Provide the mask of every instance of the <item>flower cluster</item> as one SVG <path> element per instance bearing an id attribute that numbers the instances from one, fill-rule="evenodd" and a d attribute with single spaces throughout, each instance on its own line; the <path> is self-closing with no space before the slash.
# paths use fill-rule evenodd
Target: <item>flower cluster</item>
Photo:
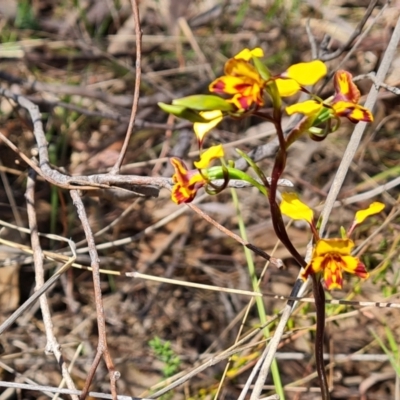
<path id="1" fill-rule="evenodd" d="M 273 76 L 259 60 L 264 55 L 261 48 L 256 48 L 252 50 L 245 49 L 225 63 L 224 75 L 211 82 L 209 86 L 210 92 L 220 95 L 195 95 L 173 100 L 172 104 L 159 103 L 159 106 L 167 112 L 188 120 L 194 122 L 194 130 L 201 149 L 205 135 L 220 123 L 224 116 L 243 117 L 247 115 L 254 114 L 266 103 L 268 96 L 274 98 L 289 97 L 302 90 L 306 91 L 306 86 L 313 85 L 326 75 L 327 69 L 324 63 L 318 60 L 305 63 L 294 64 L 281 74 Z"/>
<path id="2" fill-rule="evenodd" d="M 323 239 L 319 238 L 314 222 L 314 213 L 307 205 L 300 201 L 297 195 L 293 193 L 283 193 L 280 208 L 283 214 L 295 220 L 304 220 L 308 222 L 314 235 L 315 245 L 310 262 L 307 265 L 302 275 L 303 279 L 307 279 L 310 274 L 322 274 L 323 276 L 325 285 L 328 290 L 337 289 L 341 289 L 343 285 L 343 271 L 352 274 L 356 275 L 363 279 L 367 279 L 369 275 L 364 265 L 360 259 L 351 255 L 355 243 L 350 238 L 355 227 L 362 223 L 368 217 L 380 212 L 385 208 L 384 204 L 377 202 L 372 203 L 367 209 L 361 210 L 356 213 L 353 223 L 347 233 L 340 238 Z"/>
<path id="3" fill-rule="evenodd" d="M 275 204 L 276 185 L 270 197 L 270 188 L 258 167 L 250 159 L 246 159 L 265 186 L 261 185 L 247 174 L 233 168 L 223 160 L 224 152 L 221 145 L 211 147 L 204 152 L 202 148 L 206 135 L 222 121 L 225 116 L 240 118 L 252 115 L 267 119 L 277 126 L 281 123 L 282 98 L 292 96 L 301 91 L 309 95 L 311 99 L 285 107 L 287 114 L 301 113 L 303 117 L 299 124 L 285 136 L 277 129 L 281 148 L 277 155 L 272 175 L 276 183 L 284 170 L 287 148 L 304 133 L 308 132 L 313 139 L 321 140 L 333 130 L 331 120 L 336 121 L 337 127 L 341 116 L 355 123 L 360 121 L 371 122 L 373 118 L 371 111 L 359 104 L 360 94 L 349 72 L 340 69 L 334 76 L 334 95 L 324 100 L 309 92 L 311 87 L 327 74 L 327 67 L 323 62 L 316 60 L 310 62 L 294 64 L 281 74 L 272 75 L 260 60 L 264 55 L 261 47 L 252 50 L 245 49 L 226 62 L 223 75 L 215 79 L 209 86 L 210 95 L 195 95 L 173 100 L 171 105 L 160 103 L 161 108 L 170 113 L 193 122 L 194 130 L 200 150 L 200 160 L 194 163 L 195 169 L 188 169 L 183 161 L 175 157 L 170 160 L 174 168 L 172 198 L 178 204 L 192 201 L 199 189 L 205 187 L 209 192 L 216 193 L 225 188 L 229 179 L 238 178 L 249 181 L 263 193 L 268 194 L 270 203 Z M 315 245 L 312 258 L 304 270 L 303 278 L 307 278 L 310 274 L 323 274 L 325 284 L 328 289 L 337 289 L 342 287 L 343 271 L 355 274 L 365 279 L 368 275 L 363 262 L 350 254 L 355 244 L 350 238 L 351 231 L 368 216 L 381 211 L 384 206 L 380 203 L 373 203 L 370 208 L 356 214 L 355 222 L 347 234 L 341 238 L 327 239 L 319 238 L 313 219 L 313 211 L 292 194 L 284 194 L 280 212 L 295 219 L 304 219 L 309 223 L 314 235 Z M 272 213 L 275 231 L 282 232 L 278 216 Z M 223 179 L 224 184 L 220 187 L 214 187 L 212 180 Z M 268 100 L 272 105 L 273 112 L 268 113 L 265 107 Z M 217 158 L 222 165 L 210 167 L 210 163 Z M 288 237 L 282 236 L 281 240 L 285 241 Z M 325 125 L 324 131 L 318 127 Z"/>
<path id="4" fill-rule="evenodd" d="M 285 107 L 289 115 L 296 113 L 304 114 L 304 119 L 284 138 L 280 137 L 280 144 L 284 143 L 285 150 L 304 133 L 308 132 L 313 140 L 321 140 L 332 131 L 330 120 L 345 117 L 354 123 L 361 121 L 369 122 L 373 120 L 371 112 L 366 108 L 358 104 L 360 97 L 360 92 L 353 82 L 351 73 L 342 70 L 337 72 L 334 77 L 335 94 L 330 98 L 323 100 L 309 92 L 309 87 L 316 83 L 327 74 L 327 66 L 319 60 L 294 64 L 281 74 L 272 75 L 260 60 L 264 55 L 262 48 L 245 49 L 226 62 L 223 75 L 215 79 L 209 86 L 210 95 L 194 95 L 173 100 L 172 104 L 159 103 L 160 107 L 167 112 L 193 122 L 194 131 L 201 151 L 207 133 L 217 126 L 226 115 L 241 119 L 252 114 L 276 123 L 280 122 L 282 98 L 293 96 L 300 91 L 308 93 L 312 99 Z M 207 186 L 211 181 L 207 171 L 208 165 L 213 159 L 223 157 L 223 150 L 210 148 L 210 153 L 203 154 L 200 159 L 207 160 L 196 170 L 188 170 L 183 161 L 176 158 L 170 159 L 175 171 L 173 178 L 174 184 L 172 199 L 178 203 L 192 201 L 200 187 Z M 269 99 L 274 110 L 271 115 L 263 108 Z M 230 170 L 225 168 L 224 179 L 229 179 Z M 322 123 L 327 123 L 325 129 L 318 128 Z"/>

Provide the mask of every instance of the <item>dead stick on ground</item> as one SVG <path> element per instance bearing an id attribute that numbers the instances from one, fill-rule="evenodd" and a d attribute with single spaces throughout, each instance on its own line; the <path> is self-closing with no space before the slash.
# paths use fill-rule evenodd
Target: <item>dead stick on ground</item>
<path id="1" fill-rule="evenodd" d="M 29 226 L 31 233 L 31 242 L 33 253 L 36 284 L 36 290 L 44 285 L 44 279 L 43 256 L 39 239 L 35 206 L 35 185 L 36 175 L 35 171 L 30 170 L 27 183 L 26 194 L 27 211 Z M 74 383 L 69 373 L 68 369 L 61 352 L 61 348 L 53 332 L 53 324 L 51 318 L 50 310 L 45 293 L 40 298 L 40 306 L 43 318 L 47 340 L 45 352 L 54 354 L 61 369 L 62 375 L 69 389 L 76 390 Z M 72 400 L 78 400 L 78 395 L 72 395 Z"/>
<path id="2" fill-rule="evenodd" d="M 77 210 L 78 216 L 82 224 L 88 245 L 91 262 L 95 301 L 96 307 L 98 330 L 98 341 L 97 352 L 87 378 L 80 398 L 85 399 L 89 391 L 90 386 L 102 356 L 103 357 L 110 375 L 110 386 L 113 399 L 117 400 L 116 381 L 119 376 L 115 369 L 108 347 L 106 335 L 106 328 L 104 311 L 101 290 L 100 271 L 99 261 L 94 239 L 89 223 L 83 203 L 78 191 L 72 190 L 70 193 L 74 204 Z"/>

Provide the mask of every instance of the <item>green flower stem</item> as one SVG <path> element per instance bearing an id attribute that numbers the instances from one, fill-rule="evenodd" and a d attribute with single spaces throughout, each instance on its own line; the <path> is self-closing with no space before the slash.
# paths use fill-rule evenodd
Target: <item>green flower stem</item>
<path id="1" fill-rule="evenodd" d="M 261 181 L 263 182 L 264 186 L 267 190 L 269 189 L 270 185 L 268 181 L 263 172 L 253 160 L 245 153 L 239 149 L 235 149 L 238 154 L 244 159 L 258 176 Z"/>
<path id="2" fill-rule="evenodd" d="M 254 264 L 251 252 L 248 248 L 244 247 L 244 250 L 251 280 L 254 293 L 255 292 L 261 292 L 259 286 L 259 282 L 256 275 L 255 270 Z M 276 392 L 279 396 L 279 399 L 283 400 L 285 399 L 284 392 L 276 359 L 273 360 L 271 367 L 271 371 L 274 384 Z M 236 212 L 238 217 L 238 223 L 241 236 L 243 240 L 247 242 L 247 237 L 245 225 L 240 210 L 238 197 L 235 189 L 231 189 L 232 198 L 236 208 Z M 256 297 L 255 300 L 260 321 L 262 325 L 266 325 L 267 321 L 265 309 L 262 297 Z M 263 330 L 264 335 L 267 339 L 271 336 L 267 325 Z"/>
<path id="3" fill-rule="evenodd" d="M 212 167 L 206 170 L 208 179 L 212 180 L 217 179 L 225 179 L 224 170 L 227 171 L 230 179 L 236 179 L 246 181 L 255 187 L 263 194 L 267 197 L 267 189 L 253 178 L 246 173 L 242 171 L 235 168 L 229 167 L 222 167 L 218 166 L 216 167 Z"/>
<path id="4" fill-rule="evenodd" d="M 311 274 L 312 278 L 313 290 L 315 300 L 316 314 L 316 328 L 315 351 L 315 355 L 317 371 L 320 383 L 322 399 L 325 400 L 330 400 L 330 396 L 328 384 L 325 369 L 323 355 L 324 334 L 325 326 L 325 293 L 319 277 L 315 274 Z"/>

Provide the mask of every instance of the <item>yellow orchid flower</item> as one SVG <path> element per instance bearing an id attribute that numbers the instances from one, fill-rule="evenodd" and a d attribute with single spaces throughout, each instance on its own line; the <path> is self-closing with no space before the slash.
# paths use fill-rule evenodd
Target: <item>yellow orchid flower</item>
<path id="1" fill-rule="evenodd" d="M 224 70 L 225 75 L 218 78 L 209 85 L 209 90 L 214 93 L 232 95 L 230 102 L 235 105 L 238 111 L 245 111 L 254 105 L 259 106 L 264 105 L 263 94 L 264 87 L 266 83 L 261 77 L 258 71 L 250 62 L 251 58 L 264 56 L 261 48 L 257 48 L 252 50 L 244 49 L 233 58 L 230 59 L 226 62 Z"/>
<path id="2" fill-rule="evenodd" d="M 364 107 L 358 104 L 360 97 L 360 92 L 352 80 L 352 76 L 348 71 L 340 70 L 335 73 L 334 80 L 335 94 L 332 99 L 322 103 L 321 101 L 313 100 L 308 100 L 304 102 L 295 104 L 287 107 L 286 112 L 290 115 L 296 113 L 300 113 L 310 117 L 317 116 L 324 107 L 330 110 L 333 116 L 348 118 L 352 123 L 358 123 L 359 121 L 372 122 L 373 118 L 371 111 Z M 281 90 L 290 90 L 284 88 Z"/>
<path id="3" fill-rule="evenodd" d="M 197 169 L 189 170 L 183 161 L 176 157 L 171 158 L 170 161 L 175 171 L 174 175 L 171 177 L 174 184 L 171 197 L 174 202 L 178 204 L 191 202 L 195 197 L 199 189 L 206 185 L 209 181 L 206 171 L 200 171 L 200 169 L 206 169 L 213 160 L 224 156 L 224 151 L 222 145 L 216 145 L 218 146 L 213 146 L 208 149 L 201 155 L 200 160 L 194 163 Z"/>
<path id="4" fill-rule="evenodd" d="M 342 239 L 337 238 L 333 239 L 320 239 L 316 243 L 310 263 L 306 266 L 302 276 L 305 281 L 311 273 L 316 274 L 323 273 L 325 287 L 329 290 L 336 289 L 341 289 L 343 285 L 343 271 L 356 275 L 363 279 L 367 279 L 369 275 L 364 264 L 357 258 L 352 256 L 351 252 L 354 247 L 354 242 L 349 239 Z"/>
<path id="5" fill-rule="evenodd" d="M 349 273 L 354 274 L 364 279 L 369 276 L 364 264 L 358 258 L 351 255 L 355 243 L 349 237 L 356 226 L 363 222 L 366 218 L 382 211 L 385 207 L 383 203 L 377 202 L 372 203 L 367 209 L 361 210 L 356 213 L 354 221 L 351 227 L 347 233 L 347 237 L 328 239 L 321 239 L 314 225 L 313 216 L 313 211 L 298 198 L 297 194 L 293 193 L 282 193 L 282 201 L 280 205 L 280 209 L 283 214 L 295 220 L 306 220 L 310 226 L 314 236 L 315 245 L 312 256 L 302 275 L 303 279 L 307 279 L 310 274 L 315 274 L 322 273 L 323 275 L 325 286 L 328 290 L 335 289 L 341 289 L 343 284 L 343 271 Z"/>

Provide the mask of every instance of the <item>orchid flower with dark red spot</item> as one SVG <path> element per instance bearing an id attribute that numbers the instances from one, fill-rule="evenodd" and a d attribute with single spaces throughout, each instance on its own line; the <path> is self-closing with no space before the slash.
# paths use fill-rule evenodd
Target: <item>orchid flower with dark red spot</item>
<path id="1" fill-rule="evenodd" d="M 329 290 L 336 289 L 341 289 L 343 285 L 343 271 L 352 274 L 356 275 L 363 279 L 369 278 L 369 274 L 366 270 L 365 266 L 358 258 L 351 255 L 351 252 L 354 247 L 354 242 L 349 239 L 334 238 L 332 239 L 322 239 L 318 240 L 313 251 L 312 258 L 302 274 L 302 278 L 306 280 L 310 274 L 317 274 L 321 272 L 323 275 L 325 287 Z"/>
<path id="2" fill-rule="evenodd" d="M 224 69 L 225 75 L 214 80 L 209 86 L 210 92 L 221 94 L 233 95 L 229 102 L 235 105 L 238 111 L 245 111 L 249 109 L 254 105 L 260 106 L 264 105 L 263 92 L 266 81 L 263 80 L 256 68 L 250 62 L 251 57 L 263 57 L 263 52 L 261 48 L 257 48 L 252 50 L 246 49 L 227 61 Z"/>
<path id="3" fill-rule="evenodd" d="M 343 116 L 348 118 L 351 122 L 356 123 L 360 121 L 371 122 L 373 121 L 373 117 L 371 111 L 364 107 L 358 104 L 360 97 L 360 92 L 359 90 L 352 80 L 352 76 L 348 71 L 341 70 L 336 73 L 334 79 L 335 94 L 332 103 L 332 107 L 337 116 Z"/>
<path id="4" fill-rule="evenodd" d="M 283 73 L 269 79 L 263 79 L 258 71 L 249 61 L 256 56 L 258 58 L 263 56 L 263 51 L 259 48 L 251 50 L 245 49 L 225 64 L 225 75 L 218 78 L 209 85 L 209 91 L 221 94 L 234 95 L 229 101 L 233 103 L 239 111 L 245 111 L 249 109 L 254 105 L 261 107 L 264 103 L 263 95 L 266 84 L 271 80 L 275 80 L 280 97 L 284 97 L 291 96 L 303 89 L 304 86 L 313 85 L 328 73 L 325 65 L 322 61 L 316 60 L 309 62 L 295 64 L 291 66 Z"/>
<path id="5" fill-rule="evenodd" d="M 325 286 L 328 290 L 337 289 L 341 289 L 343 285 L 343 272 L 354 274 L 363 279 L 368 278 L 369 274 L 360 259 L 351 255 L 355 243 L 349 238 L 355 227 L 362 223 L 368 217 L 380 212 L 385 208 L 384 204 L 377 202 L 372 203 L 367 209 L 361 210 L 356 213 L 353 223 L 346 236 L 341 238 L 323 239 L 319 238 L 314 222 L 314 217 L 312 209 L 299 200 L 298 196 L 294 193 L 283 193 L 280 209 L 283 214 L 295 220 L 304 220 L 308 222 L 314 234 L 315 245 L 311 259 L 305 268 L 302 277 L 305 281 L 310 274 L 322 274 Z"/>
<path id="6" fill-rule="evenodd" d="M 295 104 L 287 107 L 286 112 L 290 115 L 298 112 L 315 119 L 324 108 L 330 110 L 331 116 L 342 117 L 348 118 L 351 122 L 356 123 L 360 121 L 369 122 L 373 122 L 373 117 L 370 110 L 358 104 L 360 97 L 360 92 L 352 80 L 352 76 L 348 71 L 340 70 L 335 73 L 334 80 L 335 93 L 333 97 L 323 102 L 318 100 L 308 100 L 304 102 Z"/>
<path id="7" fill-rule="evenodd" d="M 173 201 L 178 204 L 191 202 L 195 197 L 199 189 L 203 187 L 211 181 L 209 178 L 205 169 L 208 167 L 212 160 L 223 157 L 224 155 L 223 147 L 220 145 L 213 146 L 206 150 L 201 156 L 199 161 L 194 163 L 198 169 L 189 170 L 183 161 L 176 157 L 172 157 L 170 161 L 175 170 L 175 172 L 172 178 L 174 185 L 172 189 L 172 194 L 171 196 Z"/>

